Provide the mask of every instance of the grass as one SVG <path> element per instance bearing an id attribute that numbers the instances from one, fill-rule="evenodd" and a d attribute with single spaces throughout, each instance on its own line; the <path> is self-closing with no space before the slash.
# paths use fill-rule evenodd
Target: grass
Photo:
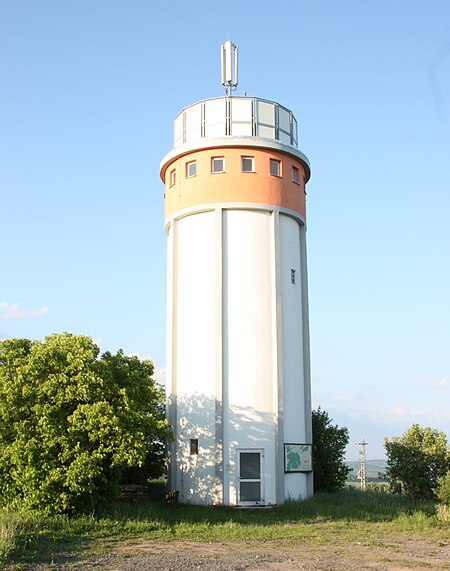
<path id="1" fill-rule="evenodd" d="M 163 489 L 156 486 L 153 499 L 140 505 L 113 504 L 107 511 L 94 515 L 71 518 L 63 516 L 45 517 L 37 515 L 0 512 L 0 557 L 2 562 L 50 562 L 62 556 L 81 551 L 104 551 L 119 542 L 136 542 L 140 539 L 167 541 L 179 539 L 207 542 L 229 541 L 264 542 L 282 541 L 291 542 L 313 541 L 318 543 L 356 541 L 378 541 L 381 534 L 426 532 L 440 539 L 448 538 L 448 525 L 437 520 L 435 502 L 413 503 L 405 498 L 381 492 L 362 492 L 352 489 L 333 494 L 318 494 L 312 499 L 302 502 L 288 502 L 282 506 L 271 509 L 245 509 L 176 505 L 167 505 L 162 501 Z"/>

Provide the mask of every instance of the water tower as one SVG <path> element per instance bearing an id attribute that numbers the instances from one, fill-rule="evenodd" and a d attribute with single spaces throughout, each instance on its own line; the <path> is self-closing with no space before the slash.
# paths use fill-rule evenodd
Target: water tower
<path id="1" fill-rule="evenodd" d="M 232 95 L 237 85 L 238 49 L 229 39 L 221 48 L 224 96 L 201 101 L 184 108 L 174 120 L 174 147 L 162 160 L 160 173 L 165 186 L 165 230 L 168 238 L 167 277 L 167 376 L 168 416 L 176 437 L 169 450 L 169 488 L 179 491 L 179 501 L 192 504 L 255 505 L 279 505 L 289 498 L 302 499 L 312 495 L 310 365 L 306 252 L 305 185 L 311 175 L 308 159 L 298 148 L 297 122 L 292 112 L 281 104 L 256 97 Z"/>

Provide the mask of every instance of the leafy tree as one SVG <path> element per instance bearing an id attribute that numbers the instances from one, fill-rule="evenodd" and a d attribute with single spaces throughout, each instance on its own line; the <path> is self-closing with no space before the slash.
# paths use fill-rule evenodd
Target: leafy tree
<path id="1" fill-rule="evenodd" d="M 384 444 L 387 456 L 387 467 L 386 474 L 391 491 L 397 493 L 404 493 L 414 500 L 432 498 L 434 497 L 439 478 L 443 478 L 450 468 L 450 452 L 447 442 L 445 433 L 431 428 L 421 428 L 418 424 L 414 424 L 402 437 L 395 437 L 390 440 L 386 437 Z"/>
<path id="2" fill-rule="evenodd" d="M 436 490 L 436 495 L 441 502 L 450 508 L 450 468 L 446 475 L 442 477 L 438 480 L 438 484 Z"/>
<path id="3" fill-rule="evenodd" d="M 144 464 L 157 446 L 169 436 L 169 428 L 162 409 L 163 391 L 152 379 L 153 367 L 151 362 L 125 356 L 121 350 L 115 356 L 108 352 L 99 357 L 99 349 L 90 338 L 63 333 L 47 337 L 44 342 L 15 339 L 0 342 L 0 477 L 1 503 L 10 507 L 35 509 L 46 512 L 61 513 L 94 509 L 115 496 L 122 472 L 126 469 Z"/>
<path id="4" fill-rule="evenodd" d="M 344 457 L 345 450 L 349 440 L 349 435 L 347 427 L 340 428 L 331 424 L 332 420 L 326 411 L 322 411 L 320 407 L 316 410 L 313 410 L 312 415 L 313 451 L 314 491 L 335 492 L 342 488 L 345 484 L 350 468 L 345 464 Z"/>

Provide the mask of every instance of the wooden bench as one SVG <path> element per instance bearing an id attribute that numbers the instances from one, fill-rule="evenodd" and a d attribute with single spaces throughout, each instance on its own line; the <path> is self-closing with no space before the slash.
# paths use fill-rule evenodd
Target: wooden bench
<path id="1" fill-rule="evenodd" d="M 124 485 L 120 485 L 120 493 L 118 497 L 119 501 L 127 501 L 131 503 L 136 503 L 142 501 L 148 500 L 148 489 L 145 485 L 126 484 Z"/>

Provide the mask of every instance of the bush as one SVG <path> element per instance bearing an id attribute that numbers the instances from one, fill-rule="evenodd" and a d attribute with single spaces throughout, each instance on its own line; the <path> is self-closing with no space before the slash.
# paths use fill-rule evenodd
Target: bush
<path id="1" fill-rule="evenodd" d="M 438 480 L 438 485 L 436 489 L 436 495 L 441 502 L 450 508 L 450 469 L 446 475 Z"/>
<path id="2" fill-rule="evenodd" d="M 349 440 L 348 428 L 344 427 L 340 428 L 331 424 L 332 420 L 327 413 L 319 408 L 312 412 L 313 456 L 314 490 L 317 492 L 321 491 L 326 492 L 335 492 L 344 487 L 348 474 L 351 470 L 345 463 L 344 458 L 345 450 Z"/>
<path id="3" fill-rule="evenodd" d="M 450 524 L 450 508 L 448 505 L 444 504 L 438 504 L 436 507 L 436 518 L 438 522 L 445 525 Z"/>
<path id="4" fill-rule="evenodd" d="M 107 352 L 99 358 L 99 350 L 89 337 L 64 334 L 47 337 L 44 343 L 22 339 L 13 339 L 0 342 L 0 475 L 1 503 L 9 508 L 16 509 L 26 508 L 49 513 L 64 513 L 96 509 L 116 496 L 120 477 L 125 469 L 140 466 L 151 456 L 155 445 L 164 441 L 170 432 L 161 405 L 164 398 L 163 392 L 152 379 L 153 367 L 151 362 L 125 356 L 121 350 L 115 356 Z M 153 457 L 154 463 L 161 462 L 160 457 Z"/>
<path id="5" fill-rule="evenodd" d="M 387 457 L 387 465 L 386 476 L 389 482 L 391 492 L 407 494 L 412 500 L 423 499 L 433 499 L 439 479 L 445 476 L 450 468 L 450 454 L 445 434 L 429 427 L 423 428 L 415 424 L 401 437 L 395 437 L 391 440 L 385 438 L 385 446 Z"/>

